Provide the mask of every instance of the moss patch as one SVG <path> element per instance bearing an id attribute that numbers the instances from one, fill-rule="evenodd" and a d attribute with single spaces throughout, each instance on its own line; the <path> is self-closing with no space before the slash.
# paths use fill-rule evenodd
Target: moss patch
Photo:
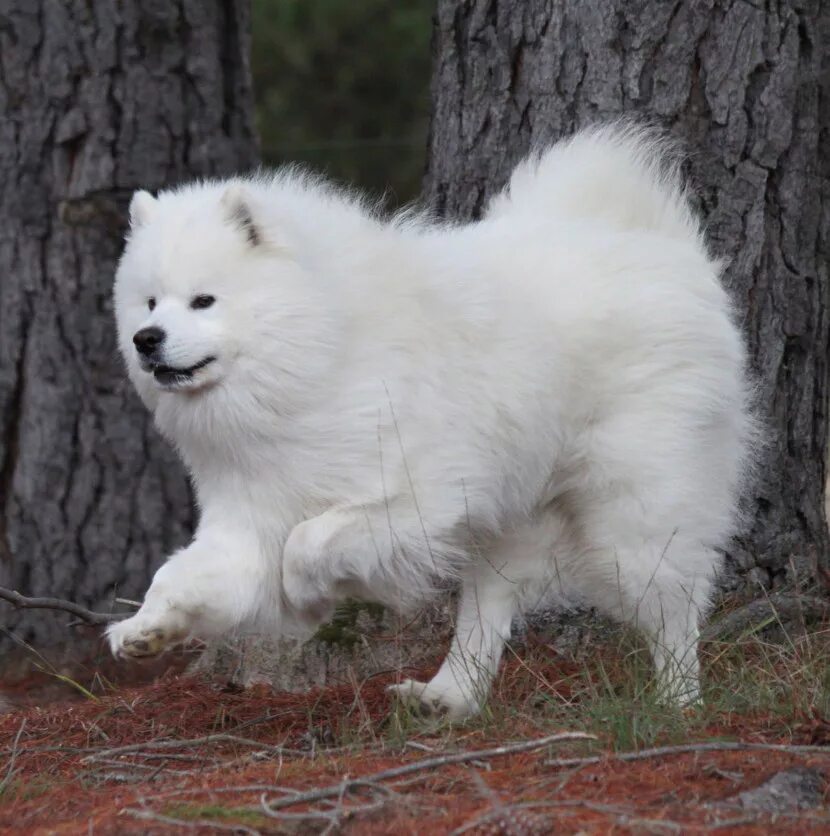
<path id="1" fill-rule="evenodd" d="M 382 622 L 385 610 L 383 606 L 375 603 L 349 600 L 337 608 L 333 617 L 329 622 L 318 629 L 314 637 L 317 641 L 347 649 L 351 649 L 373 628 L 378 628 Z"/>

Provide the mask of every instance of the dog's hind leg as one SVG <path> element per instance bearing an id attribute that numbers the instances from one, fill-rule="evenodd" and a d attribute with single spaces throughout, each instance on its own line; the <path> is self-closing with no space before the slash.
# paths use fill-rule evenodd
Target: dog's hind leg
<path id="1" fill-rule="evenodd" d="M 497 564 L 482 561 L 470 566 L 464 573 L 452 646 L 440 669 L 428 684 L 409 679 L 389 689 L 422 715 L 445 716 L 449 719 L 459 719 L 476 714 L 486 701 L 502 655 L 505 643 L 509 637 L 512 619 L 517 610 L 519 591 L 518 583 L 509 577 L 509 568 L 501 570 Z"/>
<path id="2" fill-rule="evenodd" d="M 674 556 L 681 568 L 666 562 L 657 564 L 648 579 L 640 578 L 640 587 L 629 586 L 623 599 L 623 615 L 643 632 L 650 646 L 654 663 L 660 697 L 671 703 L 686 705 L 696 702 L 700 697 L 698 649 L 699 622 L 708 602 L 711 583 L 709 576 L 704 572 L 694 575 L 690 568 L 682 569 L 700 562 L 716 564 L 717 556 L 707 556 L 708 549 L 701 545 Z"/>
<path id="3" fill-rule="evenodd" d="M 561 589 L 566 578 L 550 569 L 559 557 L 566 575 L 575 549 L 569 518 L 559 507 L 550 506 L 536 519 L 525 523 L 504 534 L 483 551 L 474 550 L 471 563 L 463 574 L 455 632 L 450 651 L 438 672 L 428 684 L 408 680 L 389 689 L 422 713 L 447 715 L 450 719 L 459 719 L 479 713 L 486 701 L 511 629 L 511 623 L 521 604 L 528 603 L 535 607 Z"/>
<path id="4" fill-rule="evenodd" d="M 660 695 L 668 702 L 683 705 L 695 702 L 699 697 L 699 665 L 697 651 L 699 622 L 708 602 L 713 569 L 719 559 L 712 551 L 675 533 L 667 532 L 663 535 L 593 550 L 591 566 L 586 566 L 581 592 L 583 599 L 611 617 L 628 623 L 641 631 L 648 643 L 653 657 Z"/>

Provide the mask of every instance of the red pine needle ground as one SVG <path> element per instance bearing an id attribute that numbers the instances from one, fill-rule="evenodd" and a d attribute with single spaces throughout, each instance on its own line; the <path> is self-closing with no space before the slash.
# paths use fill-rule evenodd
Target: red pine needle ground
<path id="1" fill-rule="evenodd" d="M 366 834 L 441 834 L 465 827 L 470 834 L 705 832 L 716 823 L 731 822 L 722 833 L 830 833 L 830 812 L 819 807 L 776 819 L 720 804 L 784 769 L 798 765 L 816 767 L 830 778 L 830 755 L 760 751 L 691 753 L 629 763 L 606 762 L 560 771 L 545 765 L 546 759 L 607 752 L 623 740 L 601 730 L 615 719 L 603 716 L 585 698 L 585 667 L 531 647 L 523 656 L 509 659 L 501 676 L 490 717 L 453 730 L 420 728 L 393 708 L 384 690 L 395 675 L 373 677 L 358 686 L 340 685 L 294 695 L 259 686 L 247 690 L 169 672 L 152 683 L 96 693 L 97 700 L 75 696 L 69 689 L 47 700 L 17 695 L 18 708 L 0 717 L 0 815 L 1 833 L 52 834 L 208 833 L 241 825 L 257 833 L 340 832 Z M 300 790 L 322 787 L 443 752 L 473 750 L 576 728 L 562 721 L 594 712 L 581 728 L 600 733 L 598 744 L 573 743 L 552 749 L 497 758 L 480 763 L 440 767 L 385 786 L 396 793 L 379 806 L 381 796 L 368 790 L 325 804 L 288 807 L 283 813 L 317 810 L 330 819 L 269 818 L 260 811 L 260 790 L 224 791 L 231 786 L 274 785 Z M 774 711 L 715 711 L 694 729 L 691 740 L 727 740 L 795 744 L 823 744 L 830 740 L 830 720 L 818 709 L 786 722 Z M 136 743 L 193 739 L 220 732 L 295 751 L 282 755 L 233 741 L 115 755 L 102 760 L 98 751 Z M 655 744 L 677 742 L 658 729 Z"/>

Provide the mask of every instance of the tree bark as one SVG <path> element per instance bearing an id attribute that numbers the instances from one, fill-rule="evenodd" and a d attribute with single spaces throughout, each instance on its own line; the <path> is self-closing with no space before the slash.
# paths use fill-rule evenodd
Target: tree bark
<path id="1" fill-rule="evenodd" d="M 193 516 L 189 486 L 173 451 L 157 436 L 129 384 L 117 352 L 110 290 L 124 232 L 126 203 L 135 187 L 154 189 L 185 179 L 247 169 L 255 162 L 248 46 L 249 8 L 247 0 L 0 0 L 0 583 L 29 595 L 59 596 L 99 609 L 110 607 L 114 594 L 141 597 L 156 565 L 189 535 Z M 0 606 L 0 623 L 28 642 L 51 643 L 64 638 L 66 619 Z"/>
<path id="2" fill-rule="evenodd" d="M 443 215 L 468 219 L 477 217 L 489 195 L 504 184 L 514 163 L 533 145 L 550 142 L 592 122 L 625 114 L 644 114 L 682 139 L 690 154 L 688 166 L 714 251 L 730 259 L 725 280 L 740 310 L 758 381 L 758 402 L 769 440 L 749 502 L 747 531 L 730 552 L 723 586 L 749 593 L 780 586 L 809 572 L 812 556 L 827 565 L 827 536 L 823 505 L 827 438 L 830 224 L 830 4 L 820 1 L 711 0 L 553 0 L 439 0 L 434 46 L 433 111 L 426 195 Z"/>

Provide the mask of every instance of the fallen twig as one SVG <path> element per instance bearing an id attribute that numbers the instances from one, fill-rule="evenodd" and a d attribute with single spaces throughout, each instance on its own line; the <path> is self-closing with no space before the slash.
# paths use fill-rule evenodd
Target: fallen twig
<path id="1" fill-rule="evenodd" d="M 563 768 L 621 761 L 627 762 L 687 753 L 713 751 L 775 751 L 796 754 L 822 754 L 830 757 L 830 746 L 751 743 L 733 742 L 709 742 L 650 748 L 634 752 L 616 753 L 578 758 L 557 759 L 546 761 L 544 765 Z"/>
<path id="2" fill-rule="evenodd" d="M 283 746 L 264 743 L 256 740 L 223 733 L 217 733 L 198 738 L 179 740 L 156 740 L 122 746 L 114 748 L 99 750 L 83 758 L 81 762 L 90 762 L 119 755 L 149 751 L 158 752 L 162 751 L 196 747 L 216 743 L 232 743 L 256 748 L 276 754 L 303 757 L 308 753 L 299 750 L 287 749 Z"/>
<path id="3" fill-rule="evenodd" d="M 169 766 L 165 763 L 159 764 L 150 764 L 110 759 L 102 759 L 95 762 L 88 772 L 82 774 L 93 775 L 101 774 L 107 766 L 126 771 L 131 770 L 146 777 L 148 773 L 151 779 L 163 771 L 170 775 L 184 776 L 193 775 L 202 775 L 207 771 L 203 768 L 199 769 L 177 769 Z M 217 766 L 219 762 L 214 762 L 210 766 Z"/>
<path id="4" fill-rule="evenodd" d="M 159 764 L 153 764 L 129 762 L 109 758 L 97 760 L 93 771 L 98 769 L 103 766 L 111 766 L 127 770 L 141 771 L 155 773 L 159 770 Z M 179 774 L 196 774 L 196 770 L 176 770 L 162 766 L 167 771 Z"/>
<path id="5" fill-rule="evenodd" d="M 491 805 L 489 809 L 466 824 L 452 832 L 451 836 L 455 836 L 477 827 L 498 817 L 510 813 L 513 809 L 511 805 L 505 805 L 498 793 L 491 788 L 484 780 L 479 772 L 472 772 L 472 778 L 480 794 L 489 801 Z"/>
<path id="6" fill-rule="evenodd" d="M 261 810 L 262 814 L 274 819 L 297 822 L 308 821 L 323 821 L 328 823 L 328 825 L 336 824 L 340 821 L 334 811 L 283 812 L 270 808 L 264 800 L 261 804 Z"/>
<path id="7" fill-rule="evenodd" d="M 24 717 L 18 730 L 13 743 L 12 750 L 7 769 L 6 774 L 0 782 L 0 795 L 6 789 L 14 775 L 14 769 L 17 756 L 19 751 L 18 746 L 20 738 L 25 728 L 27 720 Z"/>
<path id="8" fill-rule="evenodd" d="M 242 824 L 227 824 L 205 819 L 198 819 L 188 820 L 175 818 L 157 813 L 149 809 L 124 808 L 121 812 L 138 819 L 189 829 L 202 829 L 207 828 L 229 832 L 250 834 L 252 836 L 260 836 L 260 831 Z"/>
<path id="9" fill-rule="evenodd" d="M 156 751 L 144 752 L 140 751 L 131 753 L 135 756 L 144 760 L 150 760 L 162 758 L 166 760 L 172 760 L 183 761 L 205 765 L 205 758 L 203 754 L 186 754 L 162 751 Z M 154 765 L 149 768 L 156 768 Z"/>
<path id="10" fill-rule="evenodd" d="M 419 742 L 417 741 L 406 741 L 403 748 L 410 748 L 425 752 L 431 753 L 435 752 L 435 748 Z"/>
<path id="11" fill-rule="evenodd" d="M 329 822 L 323 833 L 328 833 L 338 827 L 343 819 L 347 819 L 379 810 L 397 793 L 384 786 L 373 781 L 357 779 L 353 782 L 341 782 L 337 796 L 337 801 L 331 810 L 311 810 L 297 813 L 280 811 L 277 804 L 269 803 L 265 793 L 261 794 L 260 801 L 261 811 L 269 817 L 288 821 L 317 820 L 323 820 Z M 347 807 L 343 805 L 343 800 L 349 786 L 354 787 L 358 786 L 379 794 L 381 798 L 366 803 L 353 805 Z"/>
<path id="12" fill-rule="evenodd" d="M 754 824 L 761 817 L 757 814 L 727 819 L 705 824 L 706 831 L 712 831 L 722 829 L 731 829 L 742 826 Z"/>
<path id="13" fill-rule="evenodd" d="M 99 751 L 92 747 L 83 747 L 60 745 L 50 745 L 46 746 L 37 746 L 29 747 L 24 750 L 25 754 L 39 754 L 49 752 L 58 752 L 66 754 L 86 754 Z M 13 752 L 12 746 L 0 749 L 0 754 L 4 754 Z"/>
<path id="14" fill-rule="evenodd" d="M 642 831 L 650 833 L 661 833 L 667 831 L 674 833 L 681 833 L 688 830 L 688 826 L 668 819 L 648 819 L 624 816 L 617 818 L 617 824 L 624 827 L 633 829 L 635 832 Z"/>
<path id="15" fill-rule="evenodd" d="M 73 602 L 57 598 L 43 597 L 26 597 L 15 591 L 0 586 L 0 599 L 6 600 L 17 608 L 24 609 L 28 608 L 35 609 L 51 609 L 64 611 L 72 614 L 91 625 L 102 625 L 122 620 L 128 617 L 133 613 L 102 613 L 89 610 Z"/>
<path id="16" fill-rule="evenodd" d="M 347 792 L 352 788 L 379 783 L 383 781 L 422 771 L 458 764 L 532 751 L 557 743 L 576 740 L 596 740 L 595 735 L 579 732 L 565 732 L 534 740 L 515 743 L 482 750 L 454 753 L 425 759 L 384 770 L 362 778 L 348 779 L 327 787 L 301 792 L 293 796 L 268 802 L 270 809 L 275 810 L 303 803 L 310 803 L 339 796 L 341 792 Z"/>
<path id="17" fill-rule="evenodd" d="M 297 794 L 299 790 L 272 784 L 246 784 L 214 787 L 210 786 L 195 786 L 160 792 L 154 795 L 154 799 L 175 797 L 187 795 L 206 795 L 228 793 L 239 794 L 257 792 L 283 792 L 287 794 Z"/>
<path id="18" fill-rule="evenodd" d="M 339 826 L 340 822 L 340 816 L 343 810 L 343 804 L 345 793 L 345 787 L 338 797 L 336 801 L 326 801 L 333 806 L 332 817 L 322 835 L 325 836 Z M 265 794 L 263 793 L 260 798 L 261 805 L 266 806 L 266 801 Z M 269 808 L 268 814 L 272 816 L 279 814 Z M 381 806 L 385 803 L 386 798 L 381 798 L 379 804 Z"/>

